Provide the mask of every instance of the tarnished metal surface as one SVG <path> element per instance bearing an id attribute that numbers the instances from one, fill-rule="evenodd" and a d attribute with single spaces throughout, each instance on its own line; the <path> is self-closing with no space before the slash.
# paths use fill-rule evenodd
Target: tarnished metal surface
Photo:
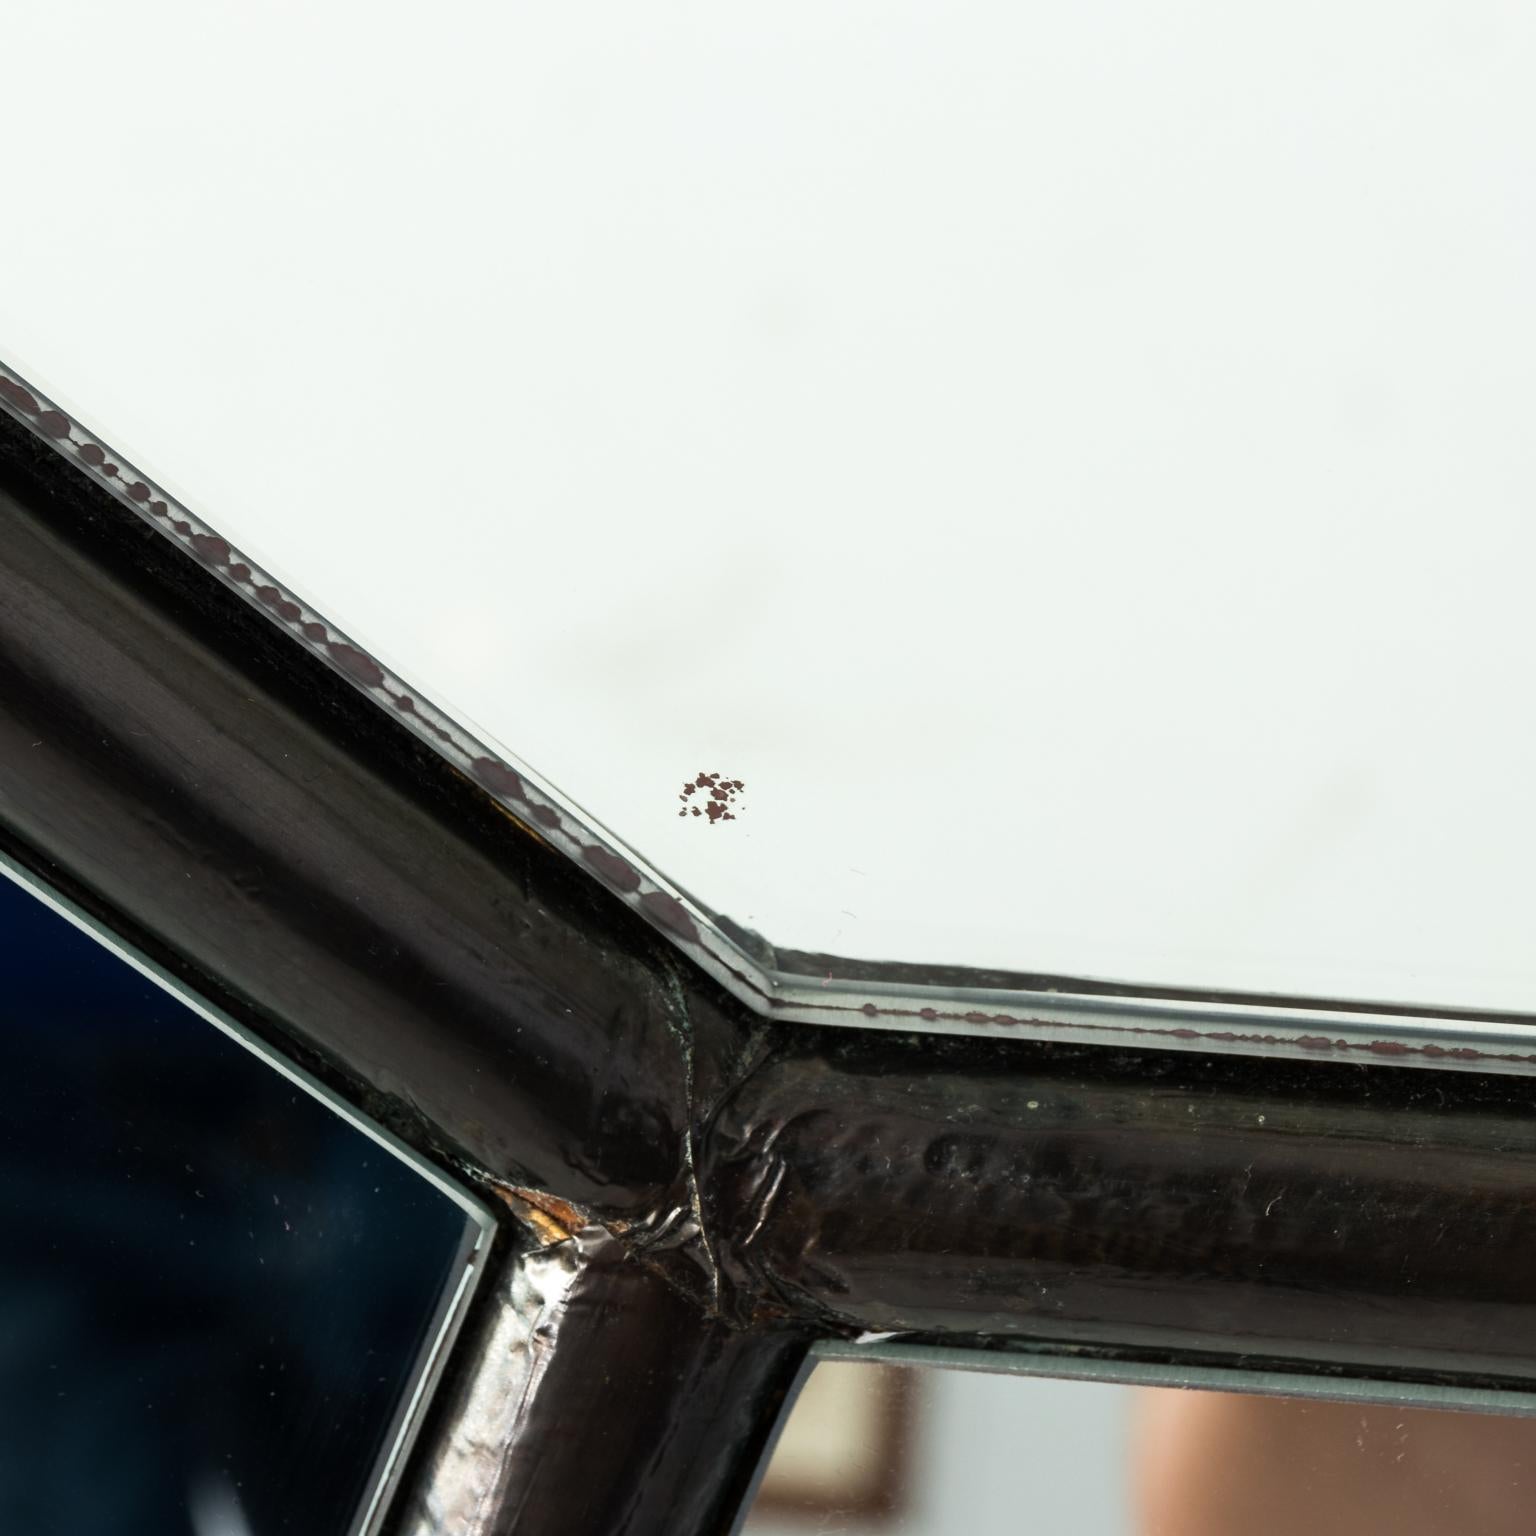
<path id="1" fill-rule="evenodd" d="M 147 531 L 109 549 L 135 577 L 129 586 L 103 573 L 90 504 L 41 524 L 15 498 L 54 492 L 11 458 L 0 484 L 0 834 L 49 853 L 44 876 L 127 915 L 140 948 L 207 987 L 251 1026 L 291 1049 L 308 1048 L 370 1096 L 376 1116 L 494 1179 L 639 1220 L 665 1202 L 686 1175 L 682 1108 L 697 1046 L 656 940 L 560 855 L 518 830 L 436 756 L 402 750 L 399 724 L 332 681 L 314 661 L 291 671 L 289 649 L 253 614 L 243 630 L 207 613 L 204 593 L 165 588 L 188 562 Z M 57 534 L 66 524 L 87 541 L 79 548 Z M 594 899 L 612 910 L 594 925 Z"/>
<path id="2" fill-rule="evenodd" d="M 480 1333 L 473 1343 L 474 1363 L 447 1403 L 440 1404 L 441 1421 L 435 1446 L 418 1473 L 414 1490 L 403 1506 L 397 1528 L 401 1536 L 491 1536 L 504 1506 L 508 1480 L 514 1474 L 513 1449 L 540 1377 L 557 1342 L 581 1265 L 582 1248 L 607 1234 L 576 1235 L 526 1254 L 505 1267 L 500 1294 L 489 1301 Z"/>
<path id="3" fill-rule="evenodd" d="M 905 1051 L 863 1036 L 807 1036 L 759 1068 L 717 1112 L 700 1155 L 722 1270 L 734 1295 L 772 1296 L 850 1336 L 864 1331 L 1005 1347 L 1012 1339 L 1135 1358 L 1248 1364 L 1312 1374 L 1536 1388 L 1527 1319 L 1536 1266 L 1536 1129 L 1523 1079 L 1373 1068 L 1344 1073 L 1288 1064 L 1072 1047 L 1001 1048 L 988 1041 L 933 1042 Z"/>
<path id="4" fill-rule="evenodd" d="M 578 1531 L 613 1536 L 665 1531 L 670 1536 L 717 1536 L 733 1527 L 801 1366 L 809 1337 L 803 1329 L 744 1334 L 698 1317 L 690 1303 L 625 1254 L 623 1245 L 602 1228 L 590 1227 L 513 1260 L 474 1344 L 473 1366 L 439 1407 L 435 1450 L 421 1462 L 394 1529 L 401 1536 L 566 1536 Z"/>
<path id="5" fill-rule="evenodd" d="M 603 1227 L 700 1307 L 751 1327 L 798 1315 L 837 1333 L 865 1329 L 1071 1336 L 1109 1347 L 1188 1347 L 1204 1326 L 1214 1349 L 1269 1335 L 1277 1354 L 1315 1360 L 1327 1328 L 1347 1326 L 1361 1366 L 1488 1370 L 1519 1338 L 1495 1325 L 1523 1280 L 1528 1134 L 1519 1078 L 1300 1065 L 890 1032 L 830 1032 L 762 1021 L 714 988 L 548 845 L 523 834 L 435 756 L 402 748 L 403 727 L 288 647 L 262 649 L 270 629 L 142 526 L 111 518 L 90 500 L 51 503 L 48 528 L 12 500 L 0 531 L 0 827 L 141 932 L 144 946 L 293 1049 L 307 1049 L 375 1114 L 473 1181 L 534 1195 L 551 1237 L 579 1216 Z M 1447 1287 L 1494 1237 L 1514 1245 L 1508 1270 L 1472 1277 L 1477 1328 L 1457 1321 Z M 58 455 L 40 448 L 37 463 L 7 461 L 57 498 Z"/>

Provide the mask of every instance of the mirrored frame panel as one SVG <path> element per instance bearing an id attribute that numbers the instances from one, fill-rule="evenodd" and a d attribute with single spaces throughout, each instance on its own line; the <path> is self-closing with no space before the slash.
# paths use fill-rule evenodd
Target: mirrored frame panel
<path id="1" fill-rule="evenodd" d="M 279 1038 L 332 1064 L 348 1103 L 387 1108 L 409 1141 L 484 1193 L 507 1237 L 402 1490 L 400 1522 L 414 1536 L 569 1536 L 570 1532 L 716 1536 L 742 1508 L 760 1454 L 810 1352 L 913 1359 L 932 1349 L 979 1368 L 1218 1386 L 1257 1371 L 1278 1391 L 1457 1408 L 1528 1400 L 1536 1375 L 1525 1324 L 1536 1243 L 1527 1194 L 1536 1179 L 1526 1078 L 1536 1064 L 1525 1019 L 1362 1007 L 1347 1016 L 1305 1000 L 1169 991 L 1151 999 L 1086 994 L 1112 1026 L 1059 1027 L 1057 991 L 1026 1007 L 936 973 L 875 967 L 852 995 L 829 975 L 798 998 L 712 950 L 689 905 L 399 687 L 397 679 L 169 503 L 34 392 L 1 422 L 0 745 L 7 771 L 0 835 L 29 870 L 53 870 L 83 910 L 120 914 L 168 974 L 242 998 Z"/>
<path id="2" fill-rule="evenodd" d="M 1102 1536 L 1295 1536 L 1304 1530 L 1331 1536 L 1522 1536 L 1531 1529 L 1536 1426 L 1527 1404 L 1485 1402 L 1479 1409 L 1403 1405 L 1384 1396 L 1294 1396 L 1294 1384 L 1233 1377 L 1226 1390 L 1192 1390 L 1173 1372 L 1133 1382 L 1058 1375 L 1017 1377 L 977 1369 L 959 1353 L 917 1352 L 899 1364 L 842 1351 L 819 1356 L 786 1423 L 744 1528 L 744 1536 L 965 1536 L 1022 1529 Z"/>
<path id="3" fill-rule="evenodd" d="M 10 18 L 1 68 L 17 145 L 7 176 L 0 341 L 68 454 L 104 475 L 392 708 L 408 697 L 423 738 L 493 762 L 485 782 L 579 857 L 598 846 L 641 910 L 700 925 L 699 952 L 825 1020 L 902 1016 L 843 959 L 1137 984 L 1507 1012 L 1536 1010 L 1527 873 L 1536 856 L 1532 734 L 1524 574 L 1536 556 L 1529 418 L 1536 403 L 1536 229 L 1528 194 L 1536 14 L 1511 0 L 1350 0 L 1271 11 L 1215 3 L 931 6 L 789 0 L 762 15 L 602 1 L 577 13 L 470 0 L 442 16 L 353 0 L 295 19 L 176 0 L 74 0 Z M 960 1026 L 971 1012 L 1028 1021 L 1048 997 L 956 1007 L 932 994 L 910 1004 Z M 677 816 L 682 790 L 745 785 L 734 821 Z"/>
<path id="4" fill-rule="evenodd" d="M 0 1102 L 0 1387 L 0 1526 L 50 1536 L 112 1530 L 126 1536 L 342 1536 L 378 1532 L 437 1378 L 480 1278 L 495 1225 L 481 1202 L 325 1086 L 10 861 L 0 858 L 0 1044 L 6 1088 Z"/>

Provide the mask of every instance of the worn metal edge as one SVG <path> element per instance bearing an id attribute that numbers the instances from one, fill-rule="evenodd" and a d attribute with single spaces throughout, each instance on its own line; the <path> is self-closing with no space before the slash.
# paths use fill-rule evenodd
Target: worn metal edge
<path id="1" fill-rule="evenodd" d="M 1536 1014 L 1406 1007 L 1394 1004 L 1319 1004 L 1305 999 L 1180 997 L 1167 991 L 1062 979 L 1049 987 L 968 985 L 961 970 L 945 968 L 945 986 L 879 978 L 880 964 L 832 958 L 821 978 L 777 965 L 774 947 L 754 935 L 732 936 L 736 925 L 713 913 L 504 747 L 465 728 L 424 690 L 400 677 L 219 535 L 207 522 L 142 474 L 81 422 L 0 359 L 0 409 L 18 421 L 343 679 L 398 719 L 443 759 L 471 779 L 523 828 L 572 859 L 739 1000 L 761 1015 L 794 1022 L 942 1034 L 1044 1040 L 1334 1061 L 1388 1061 L 1395 1065 L 1536 1074 Z"/>
<path id="2" fill-rule="evenodd" d="M 490 1208 L 388 1130 L 370 1121 L 343 1097 L 292 1063 L 244 1026 L 194 992 L 108 928 L 55 891 L 5 854 L 0 853 L 0 878 L 11 881 L 253 1055 L 281 1077 L 320 1102 L 388 1154 L 400 1160 L 463 1212 L 470 1222 L 455 1254 L 457 1278 L 443 1288 L 426 1346 L 419 1355 L 410 1387 L 395 1414 L 388 1440 L 380 1452 L 365 1498 L 348 1536 L 376 1536 L 388 1512 L 410 1452 L 418 1438 L 424 1415 L 484 1274 L 499 1221 Z"/>
<path id="3" fill-rule="evenodd" d="M 407 1504 L 395 1512 L 406 1536 L 486 1536 L 499 1513 L 506 1452 L 516 1441 L 525 1408 L 553 1346 L 556 1329 L 577 1279 L 583 1239 L 581 1233 L 508 1261 L 487 1301 L 491 1308 L 481 1346 L 457 1391 L 450 1418 L 430 1448 L 430 1458 L 419 1485 L 412 1489 Z"/>

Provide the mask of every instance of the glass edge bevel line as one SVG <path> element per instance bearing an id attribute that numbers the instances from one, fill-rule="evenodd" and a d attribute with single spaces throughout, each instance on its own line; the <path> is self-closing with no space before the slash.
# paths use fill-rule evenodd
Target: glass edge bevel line
<path id="1" fill-rule="evenodd" d="M 1536 1417 L 1536 1392 L 1401 1380 L 1214 1365 L 1200 1362 L 1166 1363 L 1079 1356 L 1056 1351 L 1009 1348 L 962 1347 L 901 1342 L 900 1336 L 877 1334 L 859 1338 L 817 1341 L 810 1350 L 813 1361 L 942 1369 L 1162 1389 L 1194 1389 L 1296 1399 L 1487 1414 L 1505 1417 Z"/>

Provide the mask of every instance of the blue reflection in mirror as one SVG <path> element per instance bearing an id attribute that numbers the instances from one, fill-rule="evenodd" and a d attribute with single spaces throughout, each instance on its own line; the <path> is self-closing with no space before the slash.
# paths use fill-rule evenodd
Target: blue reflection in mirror
<path id="1" fill-rule="evenodd" d="M 447 1190 L 9 878 L 0 878 L 0 1533 L 14 1536 L 340 1536 L 357 1529 L 481 1227 Z"/>

